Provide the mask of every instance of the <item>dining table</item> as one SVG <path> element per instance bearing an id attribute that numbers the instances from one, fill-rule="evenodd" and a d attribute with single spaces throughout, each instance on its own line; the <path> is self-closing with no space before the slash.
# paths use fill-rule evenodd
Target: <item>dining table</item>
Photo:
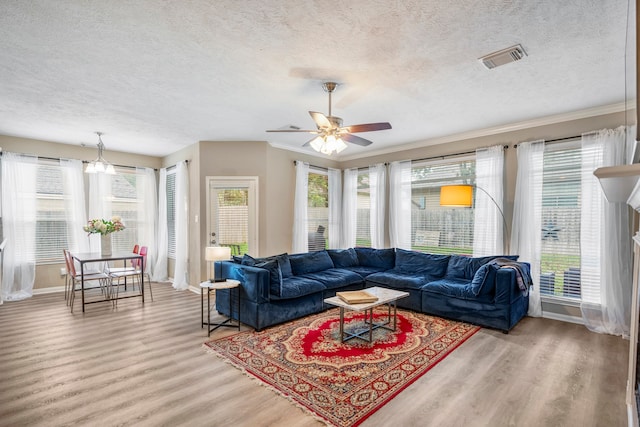
<path id="1" fill-rule="evenodd" d="M 140 270 L 144 272 L 144 256 L 130 252 L 115 252 L 110 255 L 104 255 L 99 252 L 82 252 L 78 253 L 72 253 L 72 257 L 80 266 L 81 288 L 82 310 L 84 313 L 85 309 L 85 305 L 95 303 L 107 301 L 111 301 L 111 299 L 107 298 L 100 300 L 85 301 L 85 294 L 84 277 L 87 264 L 96 263 L 115 262 L 122 261 L 125 268 L 127 263 L 133 260 L 139 260 Z M 144 305 L 144 274 L 141 274 L 140 290 L 140 294 L 130 294 L 117 298 L 120 299 L 135 297 L 141 297 Z"/>

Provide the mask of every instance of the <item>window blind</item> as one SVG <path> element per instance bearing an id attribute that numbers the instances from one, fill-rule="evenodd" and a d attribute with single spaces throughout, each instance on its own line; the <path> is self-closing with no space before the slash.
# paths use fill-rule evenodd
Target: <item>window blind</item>
<path id="1" fill-rule="evenodd" d="M 325 249 L 327 245 L 329 214 L 328 179 L 328 174 L 324 171 L 309 171 L 308 178 L 308 198 L 307 227 L 309 235 L 308 244 L 309 251 Z"/>
<path id="2" fill-rule="evenodd" d="M 175 168 L 167 171 L 166 182 L 166 186 L 167 216 L 168 242 L 168 258 L 175 259 L 176 248 L 175 205 L 175 184 L 176 172 Z"/>
<path id="3" fill-rule="evenodd" d="M 62 171 L 59 165 L 48 161 L 39 160 L 37 168 L 36 187 L 37 196 L 36 209 L 36 263 L 50 263 L 63 262 L 63 254 L 62 250 L 68 248 L 66 215 L 65 206 L 65 197 L 70 197 L 64 194 L 63 178 Z"/>
<path id="4" fill-rule="evenodd" d="M 429 253 L 446 254 L 473 254 L 473 239 L 474 213 L 473 208 L 460 208 L 442 207 L 439 202 L 441 186 L 459 184 L 475 184 L 475 159 L 466 157 L 455 161 L 447 160 L 424 161 L 412 164 L 412 198 L 411 229 L 412 249 Z"/>
<path id="5" fill-rule="evenodd" d="M 370 227 L 371 211 L 371 203 L 369 174 L 368 170 L 363 170 L 358 172 L 357 187 L 357 201 L 356 205 L 357 209 L 356 226 L 356 245 L 362 247 L 371 247 L 371 231 Z"/>
<path id="6" fill-rule="evenodd" d="M 228 188 L 217 190 L 217 216 L 218 232 L 217 241 L 220 246 L 225 246 L 230 247 L 232 255 L 241 255 L 248 252 L 249 218 L 249 190 L 245 188 Z"/>
<path id="7" fill-rule="evenodd" d="M 581 210 L 581 166 L 582 152 L 578 142 L 546 144 L 543 159 L 543 174 L 542 191 L 541 270 L 540 287 L 541 295 L 581 299 L 580 280 L 580 232 Z"/>

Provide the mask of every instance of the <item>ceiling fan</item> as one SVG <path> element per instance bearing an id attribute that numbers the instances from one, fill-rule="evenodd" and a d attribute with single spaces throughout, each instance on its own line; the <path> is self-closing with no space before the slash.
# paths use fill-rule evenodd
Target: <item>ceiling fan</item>
<path id="1" fill-rule="evenodd" d="M 267 132 L 302 132 L 318 135 L 306 142 L 303 146 L 310 146 L 317 151 L 329 155 L 335 151 L 339 153 L 347 147 L 346 141 L 357 145 L 366 146 L 370 145 L 372 141 L 352 134 L 355 133 L 391 129 L 391 124 L 387 122 L 372 123 L 343 126 L 343 119 L 332 115 L 332 109 L 331 97 L 338 84 L 334 82 L 326 82 L 321 85 L 329 96 L 329 105 L 328 116 L 318 112 L 308 111 L 317 126 L 317 130 L 304 130 L 292 126 L 287 129 L 267 130 Z"/>

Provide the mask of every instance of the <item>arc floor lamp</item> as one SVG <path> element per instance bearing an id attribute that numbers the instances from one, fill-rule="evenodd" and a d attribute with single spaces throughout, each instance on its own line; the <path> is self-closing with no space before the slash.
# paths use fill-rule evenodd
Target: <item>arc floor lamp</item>
<path id="1" fill-rule="evenodd" d="M 509 254 L 509 230 L 507 225 L 505 216 L 500 206 L 492 196 L 480 186 L 467 184 L 469 185 L 446 185 L 441 187 L 440 198 L 440 206 L 447 207 L 473 207 L 473 190 L 474 188 L 483 192 L 495 205 L 501 215 L 505 234 L 503 237 L 505 253 Z"/>

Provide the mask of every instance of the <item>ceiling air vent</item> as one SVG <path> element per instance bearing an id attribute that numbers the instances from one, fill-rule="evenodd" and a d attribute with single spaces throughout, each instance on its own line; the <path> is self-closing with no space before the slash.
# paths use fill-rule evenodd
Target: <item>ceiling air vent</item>
<path id="1" fill-rule="evenodd" d="M 495 52 L 479 58 L 483 65 L 488 69 L 492 69 L 498 66 L 513 62 L 520 60 L 527 55 L 526 53 L 520 44 Z"/>

